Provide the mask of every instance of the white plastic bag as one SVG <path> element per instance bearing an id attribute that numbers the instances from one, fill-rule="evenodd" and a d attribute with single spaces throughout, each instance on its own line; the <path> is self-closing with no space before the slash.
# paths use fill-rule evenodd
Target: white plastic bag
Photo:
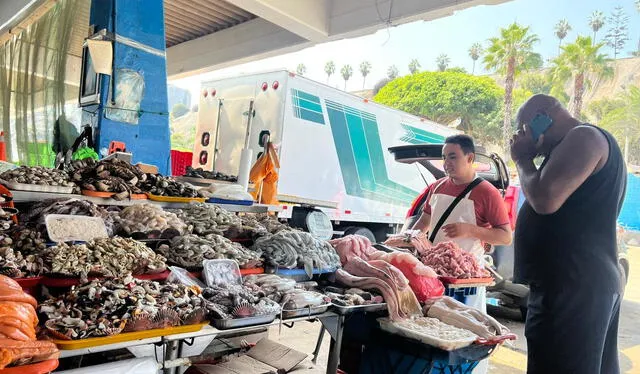
<path id="1" fill-rule="evenodd" d="M 206 286 L 200 280 L 190 274 L 187 270 L 180 267 L 174 266 L 169 266 L 170 274 L 167 279 L 168 282 L 173 283 L 177 283 L 182 284 L 189 287 L 196 286 L 203 290 Z"/>

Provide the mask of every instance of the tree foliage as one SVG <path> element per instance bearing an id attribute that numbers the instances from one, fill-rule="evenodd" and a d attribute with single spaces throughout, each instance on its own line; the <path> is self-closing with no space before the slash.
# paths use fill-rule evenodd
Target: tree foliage
<path id="1" fill-rule="evenodd" d="M 351 78 L 353 74 L 353 70 L 351 66 L 349 65 L 344 65 L 341 69 L 341 75 L 344 81 L 345 81 L 344 88 L 346 90 L 347 81 Z"/>
<path id="2" fill-rule="evenodd" d="M 534 94 L 550 94 L 552 87 L 552 83 L 548 75 L 538 72 L 529 72 L 521 75 L 519 79 L 519 87 Z"/>
<path id="3" fill-rule="evenodd" d="M 416 115 L 421 116 L 442 124 L 447 124 L 457 119 L 461 119 L 460 129 L 486 143 L 495 143 L 499 138 L 499 127 L 491 129 L 491 121 L 499 117 L 501 99 L 503 91 L 494 80 L 488 77 L 478 77 L 458 72 L 423 72 L 402 77 L 390 82 L 381 89 L 374 98 L 375 101 Z"/>
<path id="4" fill-rule="evenodd" d="M 324 71 L 327 76 L 327 82 L 329 81 L 331 74 L 332 76 L 335 72 L 336 67 L 334 62 L 332 61 L 327 61 L 325 65 Z"/>
<path id="5" fill-rule="evenodd" d="M 363 89 L 364 89 L 366 78 L 369 74 L 372 68 L 372 66 L 370 62 L 368 61 L 364 61 L 360 64 L 359 69 L 361 74 L 363 78 Z"/>
<path id="6" fill-rule="evenodd" d="M 626 43 L 629 39 L 628 32 L 629 17 L 622 6 L 617 6 L 607 20 L 610 25 L 606 38 L 607 45 L 614 49 L 614 59 L 616 59 L 619 53 L 623 50 Z"/>
<path id="7" fill-rule="evenodd" d="M 637 147 L 640 143 L 640 87 L 635 86 L 631 86 L 617 97 L 618 103 L 611 108 L 608 112 L 603 115 L 600 125 L 612 133 L 616 138 L 623 149 L 625 154 L 626 161 L 640 162 L 640 154 L 633 151 L 634 145 Z"/>
<path id="8" fill-rule="evenodd" d="M 398 68 L 394 65 L 392 65 L 388 68 L 387 73 L 387 77 L 389 80 L 393 80 L 397 78 L 399 74 Z"/>
<path id="9" fill-rule="evenodd" d="M 297 65 L 296 70 L 296 74 L 302 76 L 306 73 L 307 69 L 305 64 L 301 63 Z"/>
<path id="10" fill-rule="evenodd" d="M 604 26 L 605 22 L 605 17 L 602 11 L 595 11 L 590 15 L 589 20 L 589 26 L 593 32 L 593 41 L 594 43 L 598 40 L 596 40 L 597 32 Z"/>
<path id="11" fill-rule="evenodd" d="M 177 118 L 181 117 L 189 112 L 189 108 L 185 105 L 182 103 L 176 103 L 173 107 L 171 111 L 171 115 L 173 118 Z"/>
<path id="12" fill-rule="evenodd" d="M 414 74 L 418 72 L 421 67 L 421 66 L 418 60 L 416 59 L 412 59 L 409 64 L 408 67 L 410 74 Z"/>
<path id="13" fill-rule="evenodd" d="M 561 45 L 563 40 L 565 39 L 568 34 L 568 32 L 572 30 L 572 28 L 566 19 L 562 19 L 555 25 L 554 30 L 555 35 L 559 40 L 559 45 Z"/>
<path id="14" fill-rule="evenodd" d="M 607 78 L 613 76 L 613 70 L 609 65 L 609 60 L 605 54 L 599 52 L 605 43 L 593 44 L 591 37 L 578 36 L 575 42 L 561 47 L 562 51 L 561 55 L 554 59 L 550 74 L 555 85 L 564 87 L 567 82 L 571 80 L 573 84 L 573 94 L 571 104 L 573 117 L 580 118 L 582 110 L 583 98 L 586 89 L 590 84 L 589 76 L 594 76 L 602 78 Z"/>
<path id="15" fill-rule="evenodd" d="M 524 71 L 541 68 L 542 64 L 542 60 L 541 55 L 533 51 L 533 45 L 539 42 L 537 35 L 530 33 L 530 28 L 521 26 L 516 23 L 514 23 L 500 30 L 500 36 L 489 39 L 489 46 L 485 52 L 484 63 L 487 70 L 494 71 L 505 77 L 505 84 L 504 103 L 505 113 L 503 121 L 503 156 L 508 159 L 509 155 L 508 149 L 510 139 L 512 135 L 512 121 L 511 117 L 513 109 L 513 93 L 516 77 Z"/>
<path id="16" fill-rule="evenodd" d="M 469 49 L 468 53 L 473 62 L 472 74 L 475 74 L 475 68 L 477 60 L 480 58 L 484 51 L 484 50 L 481 44 L 476 42 Z"/>
<path id="17" fill-rule="evenodd" d="M 442 72 L 446 70 L 449 65 L 451 61 L 449 56 L 445 54 L 441 54 L 436 58 L 436 62 L 438 69 L 438 71 Z"/>

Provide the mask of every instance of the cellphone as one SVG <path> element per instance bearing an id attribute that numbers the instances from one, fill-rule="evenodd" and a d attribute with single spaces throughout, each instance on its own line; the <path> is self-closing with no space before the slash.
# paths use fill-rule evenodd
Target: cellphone
<path id="1" fill-rule="evenodd" d="M 533 141 L 537 142 L 540 136 L 552 125 L 553 121 L 548 115 L 544 114 L 537 114 L 530 123 L 529 127 L 532 133 Z"/>

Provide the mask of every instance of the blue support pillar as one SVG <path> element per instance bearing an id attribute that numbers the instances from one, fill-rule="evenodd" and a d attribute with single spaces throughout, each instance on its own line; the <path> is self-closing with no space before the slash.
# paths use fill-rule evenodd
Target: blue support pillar
<path id="1" fill-rule="evenodd" d="M 97 144 L 99 152 L 109 148 L 111 140 L 125 143 L 128 151 L 133 153 L 133 163 L 140 162 L 155 165 L 162 174 L 170 174 L 170 137 L 168 105 L 163 0 L 92 0 L 90 23 L 95 26 L 96 33 L 104 28 L 115 35 L 113 77 L 104 76 L 101 82 L 101 93 L 100 104 L 97 110 Z M 144 89 L 138 112 L 131 112 L 138 116 L 136 124 L 122 122 L 107 114 L 112 95 L 111 78 L 117 83 L 125 74 L 136 75 L 144 81 Z M 125 85 L 126 90 L 133 88 Z"/>

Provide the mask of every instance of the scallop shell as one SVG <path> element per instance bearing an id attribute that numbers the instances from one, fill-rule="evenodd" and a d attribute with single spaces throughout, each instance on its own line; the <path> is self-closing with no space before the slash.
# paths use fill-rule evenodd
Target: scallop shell
<path id="1" fill-rule="evenodd" d="M 241 301 L 236 307 L 234 307 L 231 314 L 235 317 L 238 318 L 252 317 L 256 314 L 256 310 L 254 306 L 245 301 Z"/>

